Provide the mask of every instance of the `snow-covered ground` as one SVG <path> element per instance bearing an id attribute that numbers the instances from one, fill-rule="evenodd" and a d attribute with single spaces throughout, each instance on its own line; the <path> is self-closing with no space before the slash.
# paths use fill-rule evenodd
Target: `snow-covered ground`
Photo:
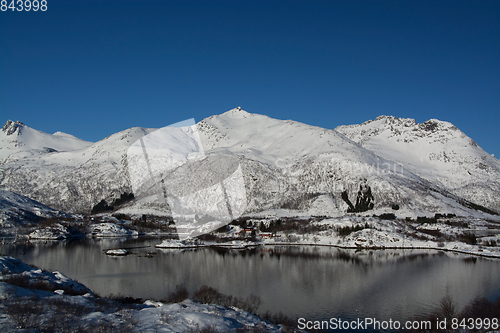
<path id="1" fill-rule="evenodd" d="M 199 247 L 206 247 L 210 246 L 215 247 L 221 247 L 231 249 L 244 249 L 250 247 L 254 247 L 260 245 L 259 243 L 254 241 L 248 240 L 233 240 L 213 242 L 201 241 L 197 239 L 185 239 L 181 240 L 173 239 L 164 239 L 161 243 L 156 245 L 156 248 L 177 249 L 181 249 Z"/>
<path id="2" fill-rule="evenodd" d="M 129 252 L 127 249 L 110 249 L 105 252 L 107 255 L 118 256 L 124 256 L 130 253 Z"/>
<path id="3" fill-rule="evenodd" d="M 335 245 L 341 247 L 374 248 L 426 248 L 455 251 L 478 255 L 500 257 L 500 246 L 483 246 L 481 237 L 477 236 L 477 244 L 472 245 L 462 241 L 456 240 L 463 234 L 473 234 L 485 225 L 492 226 L 499 226 L 495 223 L 477 219 L 466 219 L 467 227 L 454 227 L 444 223 L 420 223 L 416 221 L 386 220 L 375 218 L 366 217 L 326 219 L 316 224 L 328 225 L 328 229 L 310 237 L 301 237 L 300 242 L 304 242 L 325 245 Z M 338 227 L 353 227 L 358 226 L 362 227 L 368 223 L 368 227 L 345 236 L 335 235 L 331 231 Z M 500 234 L 493 237 L 487 237 L 488 240 L 496 240 L 500 242 Z M 428 234 L 429 230 L 434 230 L 440 234 L 437 236 Z M 495 233 L 496 229 L 491 229 L 491 233 Z"/>
<path id="4" fill-rule="evenodd" d="M 14 258 L 2 256 L 0 260 L 0 325 L 5 332 L 25 332 L 30 329 L 58 331 L 62 330 L 80 332 L 103 331 L 136 332 L 198 332 L 202 330 L 222 332 L 280 332 L 287 331 L 283 326 L 271 324 L 250 313 L 234 307 L 225 307 L 214 304 L 204 304 L 188 299 L 181 302 L 169 304 L 152 300 L 129 302 L 102 298 L 95 294 L 82 284 L 70 279 L 58 272 L 46 272 L 28 265 Z"/>
<path id="5" fill-rule="evenodd" d="M 187 248 L 202 247 L 209 246 L 204 242 L 200 241 L 196 239 L 185 239 L 181 240 L 175 239 L 166 239 L 161 242 L 161 243 L 156 245 L 157 248 L 171 248 L 178 249 Z"/>
<path id="6" fill-rule="evenodd" d="M 228 232 L 220 232 L 212 234 L 211 241 L 196 239 L 165 239 L 157 244 L 156 248 L 173 249 L 180 249 L 212 246 L 239 249 L 268 244 L 317 245 L 350 248 L 423 248 L 453 251 L 492 257 L 500 257 L 500 217 L 485 214 L 481 217 L 474 216 L 441 218 L 436 220 L 430 217 L 425 220 L 418 220 L 415 213 L 403 210 L 398 211 L 398 218 L 389 220 L 373 216 L 356 214 L 327 217 L 293 216 L 293 211 L 281 209 L 263 212 L 247 220 L 250 227 L 245 230 L 238 225 L 231 224 L 227 228 Z M 30 225 L 30 233 L 23 237 L 29 240 L 58 240 L 76 237 L 137 237 L 142 234 L 152 236 L 168 235 L 172 238 L 175 229 L 163 233 L 152 229 L 145 232 L 138 232 L 132 222 L 119 220 L 107 213 L 95 217 L 96 221 L 79 222 L 80 231 L 73 227 L 72 222 L 59 222 L 37 228 Z M 295 224 L 294 227 L 280 227 L 261 232 L 261 223 L 267 228 L 274 225 L 280 220 L 285 224 Z M 110 253 L 110 255 L 125 255 L 126 253 Z M 371 212 L 385 213 L 375 209 Z"/>
<path id="7" fill-rule="evenodd" d="M 89 234 L 95 237 L 116 237 L 133 236 L 137 236 L 140 234 L 135 230 L 131 230 L 123 226 L 110 222 L 99 223 L 90 225 L 89 230 Z"/>
<path id="8" fill-rule="evenodd" d="M 251 219 L 246 222 L 253 222 L 255 230 L 255 238 L 251 238 L 249 233 L 243 234 L 243 230 L 238 226 L 230 226 L 228 233 L 217 234 L 218 239 L 213 241 L 187 240 L 175 240 L 167 239 L 155 246 L 159 248 L 187 248 L 213 246 L 240 249 L 262 245 L 300 245 L 331 246 L 344 248 L 373 249 L 391 249 L 396 248 L 419 249 L 433 249 L 458 252 L 487 257 L 500 258 L 500 221 L 471 218 L 456 218 L 442 219 L 435 222 L 425 222 L 413 220 L 387 220 L 376 217 L 358 216 L 345 216 L 322 219 L 310 219 L 305 217 L 290 219 L 285 223 L 301 222 L 301 226 L 296 226 L 294 230 L 267 232 L 259 232 L 258 227 L 261 222 L 268 227 L 279 219 L 267 216 L 267 219 Z M 466 236 L 474 235 L 475 244 Z"/>
<path id="9" fill-rule="evenodd" d="M 433 219 L 432 215 L 403 208 L 392 212 L 397 212 L 397 219 L 388 220 L 370 215 L 387 214 L 386 210 L 376 209 L 369 211 L 369 215 L 353 214 L 319 218 L 308 216 L 302 211 L 286 209 L 267 210 L 248 218 L 247 223 L 252 228 L 245 231 L 238 225 L 230 225 L 226 228 L 229 232 L 215 233 L 215 239 L 210 242 L 202 241 L 198 239 L 168 239 L 158 244 L 157 248 L 188 248 L 204 246 L 214 246 L 238 249 L 267 244 L 304 244 L 364 248 L 429 248 L 462 252 L 485 256 L 498 257 L 500 242 L 500 217 L 484 213 L 476 212 L 468 216 L 458 216 L 448 213 L 445 218 Z M 118 219 L 110 213 L 99 214 L 84 222 L 84 216 L 71 216 L 54 210 L 28 198 L 6 191 L 1 191 L 0 213 L 6 215 L 21 210 L 33 218 L 27 226 L 22 226 L 27 222 L 15 224 L 17 228 L 12 228 L 12 222 L 3 224 L 0 230 L 3 234 L 13 233 L 19 238 L 18 228 L 24 228 L 26 240 L 54 240 L 65 239 L 77 236 L 98 237 L 136 237 L 142 234 L 153 236 L 169 235 L 176 230 L 170 227 L 162 231 L 154 228 L 169 225 L 161 221 L 153 224 L 153 228 L 139 233 L 136 223 L 139 217 L 135 215 L 136 222 Z M 285 223 L 297 223 L 295 227 L 279 228 L 263 233 L 259 233 L 261 223 L 267 228 L 281 220 Z M 421 213 L 428 219 L 419 221 L 417 217 Z M 51 216 L 52 224 L 42 220 Z M 69 216 L 73 221 L 62 221 Z M 37 224 L 36 219 L 41 219 L 42 224 Z M 465 213 L 461 209 L 453 213 Z"/>
<path id="10" fill-rule="evenodd" d="M 69 229 L 65 226 L 59 223 L 56 223 L 48 227 L 39 229 L 38 229 L 30 233 L 29 236 L 30 239 L 41 239 L 54 240 L 65 239 L 70 238 L 74 236 Z"/>

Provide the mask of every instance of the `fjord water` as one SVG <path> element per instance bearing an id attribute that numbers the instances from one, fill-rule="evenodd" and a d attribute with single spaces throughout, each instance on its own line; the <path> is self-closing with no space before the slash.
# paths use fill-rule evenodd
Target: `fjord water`
<path id="1" fill-rule="evenodd" d="M 360 251 L 339 249 L 330 247 L 267 247 L 244 251 L 204 248 L 183 251 L 157 249 L 153 247 L 161 241 L 157 239 L 83 239 L 74 241 L 13 245 L 4 245 L 0 247 L 2 255 L 10 255 L 46 270 L 58 271 L 86 285 L 102 296 L 113 294 L 149 299 L 166 299 L 178 284 L 184 284 L 191 294 L 202 285 L 209 285 L 226 294 L 244 298 L 252 294 L 259 295 L 263 301 L 258 311 L 282 312 L 291 317 L 301 317 L 307 320 L 327 320 L 331 318 L 351 319 L 370 317 L 380 320 L 405 320 L 416 315 L 426 314 L 438 307 L 441 299 L 449 294 L 460 309 L 476 297 L 497 297 L 500 290 L 500 261 L 436 251 L 414 250 L 394 250 Z M 123 257 L 109 257 L 102 251 L 111 248 L 130 248 L 133 254 Z"/>

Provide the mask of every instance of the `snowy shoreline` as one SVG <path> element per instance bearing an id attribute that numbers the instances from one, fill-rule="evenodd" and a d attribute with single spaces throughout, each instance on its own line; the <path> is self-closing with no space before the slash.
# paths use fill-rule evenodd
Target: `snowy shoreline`
<path id="1" fill-rule="evenodd" d="M 141 230 L 136 228 L 132 221 L 120 220 L 112 216 L 102 216 L 100 220 L 83 222 L 55 221 L 38 229 L 18 230 L 14 236 L 1 238 L 3 243 L 62 241 L 77 238 L 95 239 L 104 238 L 137 238 L 148 237 L 159 238 L 160 242 L 154 246 L 159 249 L 182 249 L 212 247 L 240 250 L 264 245 L 279 246 L 327 246 L 345 249 L 363 249 L 367 250 L 394 249 L 424 249 L 453 252 L 489 258 L 500 258 L 500 216 L 489 216 L 488 219 L 475 217 L 461 217 L 450 214 L 446 216 L 438 214 L 434 217 L 396 218 L 394 214 L 384 214 L 377 216 L 346 215 L 337 217 L 287 216 L 279 212 L 269 212 L 261 216 L 247 217 L 228 224 L 221 230 L 195 238 L 177 239 L 174 228 Z M 121 255 L 128 254 L 122 251 Z"/>
<path id="2" fill-rule="evenodd" d="M 135 299 L 121 296 L 100 297 L 85 286 L 57 272 L 48 272 L 31 266 L 13 257 L 0 256 L 0 325 L 9 332 L 24 331 L 28 329 L 86 331 L 163 332 L 197 332 L 211 329 L 226 332 L 256 331 L 261 332 L 290 332 L 289 328 L 282 325 L 275 325 L 249 312 L 233 306 L 224 306 L 199 302 L 188 298 L 178 302 L 171 302 Z"/>
<path id="3" fill-rule="evenodd" d="M 488 220 L 458 217 L 434 222 L 396 219 L 386 220 L 377 217 L 348 216 L 312 220 L 280 220 L 267 218 L 261 219 L 251 219 L 244 223 L 252 226 L 241 227 L 237 225 L 228 226 L 228 232 L 212 235 L 210 240 L 165 240 L 155 247 L 160 248 L 177 248 L 216 247 L 240 249 L 258 246 L 326 246 L 344 249 L 374 250 L 393 249 L 424 249 L 459 253 L 489 258 L 500 258 L 500 243 L 499 222 L 495 220 Z M 262 232 L 257 229 L 268 229 Z"/>
<path id="4" fill-rule="evenodd" d="M 205 248 L 215 248 L 238 249 L 244 249 L 271 246 L 300 246 L 323 247 L 330 247 L 342 249 L 367 250 L 430 250 L 451 252 L 471 255 L 495 259 L 500 259 L 500 252 L 494 253 L 487 253 L 480 251 L 468 251 L 464 249 L 455 249 L 442 247 L 428 246 L 370 246 L 364 247 L 344 245 L 311 243 L 298 243 L 268 242 L 265 243 L 256 242 L 241 246 L 231 246 L 230 244 L 220 243 L 213 243 L 185 246 L 165 245 L 159 244 L 154 247 L 161 249 L 182 249 Z"/>
<path id="5" fill-rule="evenodd" d="M 327 244 L 303 243 L 299 244 L 295 243 L 268 243 L 262 245 L 267 246 L 310 246 L 333 247 L 343 249 L 368 250 L 431 250 L 451 252 L 478 256 L 496 259 L 500 259 L 500 253 L 496 254 L 491 253 L 487 254 L 488 253 L 474 252 L 470 252 L 463 250 L 442 248 L 442 247 L 387 247 L 365 247 L 347 246 Z"/>
<path id="6" fill-rule="evenodd" d="M 227 239 L 222 238 L 215 241 L 204 241 L 197 239 L 187 239 L 183 240 L 173 239 L 165 239 L 154 247 L 158 249 L 185 249 L 208 248 L 220 248 L 240 250 L 264 246 L 312 246 L 331 247 L 343 249 L 372 250 L 417 249 L 443 251 L 465 254 L 494 259 L 500 259 L 500 246 L 485 247 L 478 244 L 474 245 L 464 243 L 459 241 L 441 242 L 426 240 L 405 239 L 403 235 L 396 233 L 390 233 L 372 229 L 364 229 L 352 233 L 346 237 L 336 236 L 323 236 L 319 233 L 315 233 L 299 235 L 295 234 L 289 235 L 277 234 L 270 238 L 250 239 Z M 106 232 L 98 236 L 94 235 L 77 235 L 73 237 L 60 238 L 54 237 L 35 238 L 30 236 L 14 236 L 2 238 L 2 244 L 34 242 L 49 242 L 69 241 L 73 239 L 84 238 L 92 239 L 99 238 L 144 238 L 148 237 L 159 238 L 170 235 L 166 234 L 145 233 L 141 234 L 120 230 L 120 233 Z M 108 255 L 129 255 L 134 253 L 129 251 L 121 252 L 122 248 L 106 249 Z M 285 241 L 286 237 L 295 237 L 295 241 Z M 316 242 L 310 240 L 310 238 L 316 239 Z M 498 236 L 494 238 L 500 239 Z"/>

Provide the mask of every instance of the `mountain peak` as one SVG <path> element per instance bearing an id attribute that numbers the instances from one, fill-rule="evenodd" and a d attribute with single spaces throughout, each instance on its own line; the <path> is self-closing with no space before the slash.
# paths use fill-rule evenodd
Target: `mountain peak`
<path id="1" fill-rule="evenodd" d="M 80 139 L 75 136 L 70 134 L 59 131 L 56 132 L 51 135 L 62 137 L 76 139 Z"/>
<path id="2" fill-rule="evenodd" d="M 391 120 L 398 119 L 398 118 L 391 115 L 389 116 L 385 115 L 381 115 L 377 117 L 376 116 L 375 120 Z"/>
<path id="3" fill-rule="evenodd" d="M 376 118 L 372 120 L 367 121 L 359 125 L 347 125 L 347 127 L 358 126 L 364 126 L 373 123 L 372 126 L 376 124 L 390 125 L 389 129 L 393 130 L 396 128 L 408 128 L 410 127 L 414 130 L 421 130 L 428 133 L 433 133 L 440 130 L 458 130 L 453 124 L 449 122 L 436 119 L 429 119 L 422 123 L 417 123 L 416 119 L 410 118 L 400 118 L 392 116 L 381 115 Z M 344 127 L 343 125 L 338 127 Z"/>
<path id="4" fill-rule="evenodd" d="M 384 158 L 398 163 L 408 170 L 433 183 L 445 187 L 454 193 L 476 203 L 480 203 L 489 208 L 499 211 L 499 201 L 495 198 L 493 189 L 499 186 L 498 182 L 491 182 L 491 179 L 499 179 L 500 171 L 500 164 L 496 159 L 482 149 L 470 138 L 450 122 L 434 119 L 430 119 L 422 123 L 418 123 L 413 119 L 408 119 L 383 116 L 359 125 L 339 126 L 336 130 L 358 144 Z"/>
<path id="5" fill-rule="evenodd" d="M 361 124 L 351 125 L 343 125 L 336 128 L 337 131 L 345 135 L 354 141 L 362 145 L 371 137 L 381 137 L 388 138 L 395 137 L 398 141 L 413 142 L 423 140 L 435 142 L 439 141 L 443 143 L 456 139 L 464 138 L 466 136 L 459 129 L 449 122 L 436 119 L 429 119 L 422 123 L 418 123 L 415 119 L 409 118 L 400 118 L 392 116 L 387 116 L 383 115 L 371 120 L 367 121 Z"/>
<path id="6" fill-rule="evenodd" d="M 240 106 L 237 107 L 232 109 L 222 114 L 223 115 L 230 116 L 233 118 L 245 118 L 251 113 L 249 113 L 241 108 Z"/>
<path id="7" fill-rule="evenodd" d="M 361 125 L 366 124 L 372 122 L 378 122 L 382 121 L 384 124 L 397 125 L 402 125 L 406 127 L 408 127 L 413 126 L 417 124 L 416 120 L 412 118 L 399 118 L 391 115 L 391 116 L 390 116 L 383 115 L 379 116 L 373 120 L 366 121 L 366 122 Z M 347 125 L 350 126 L 352 125 Z"/>
<path id="8" fill-rule="evenodd" d="M 426 131 L 434 132 L 438 130 L 458 130 L 458 128 L 453 125 L 453 124 L 449 122 L 436 119 L 430 119 L 424 122 L 425 123 L 418 124 L 420 128 Z"/>
<path id="9" fill-rule="evenodd" d="M 26 125 L 19 121 L 8 120 L 3 126 L 0 135 L 0 164 L 8 161 L 16 161 L 23 158 L 36 156 L 40 156 L 57 151 L 69 151 L 81 149 L 89 146 L 91 143 L 67 134 L 57 133 L 54 135 L 34 129 Z"/>
<path id="10" fill-rule="evenodd" d="M 3 133 L 4 131 L 8 136 L 13 134 L 20 128 L 26 125 L 19 121 L 14 122 L 11 120 L 7 120 L 7 122 L 3 125 L 2 129 Z"/>

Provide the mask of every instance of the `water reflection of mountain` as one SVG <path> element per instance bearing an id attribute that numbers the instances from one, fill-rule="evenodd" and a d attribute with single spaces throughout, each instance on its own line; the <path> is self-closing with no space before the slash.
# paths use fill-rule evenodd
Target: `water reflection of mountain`
<path id="1" fill-rule="evenodd" d="M 460 308 L 476 297 L 496 294 L 500 285 L 500 261 L 478 258 L 446 252 L 418 250 L 371 250 L 361 251 L 323 247 L 267 247 L 245 250 L 236 250 L 203 248 L 186 251 L 166 251 L 153 248 L 158 240 L 144 240 L 102 239 L 13 246 L 5 244 L 0 248 L 3 254 L 12 255 L 44 269 L 56 270 L 85 284 L 102 295 L 117 294 L 135 297 L 163 299 L 182 282 L 191 293 L 202 285 L 210 285 L 225 294 L 243 297 L 255 294 L 262 298 L 261 311 L 281 311 L 290 316 L 299 316 L 310 319 L 328 319 L 332 317 L 353 318 L 370 316 L 375 318 L 400 320 L 433 310 L 445 295 L 450 295 Z M 135 254 L 119 258 L 112 258 L 104 254 L 102 250 L 119 247 L 137 247 L 131 251 Z M 145 255 L 150 252 L 157 253 L 149 257 Z"/>

